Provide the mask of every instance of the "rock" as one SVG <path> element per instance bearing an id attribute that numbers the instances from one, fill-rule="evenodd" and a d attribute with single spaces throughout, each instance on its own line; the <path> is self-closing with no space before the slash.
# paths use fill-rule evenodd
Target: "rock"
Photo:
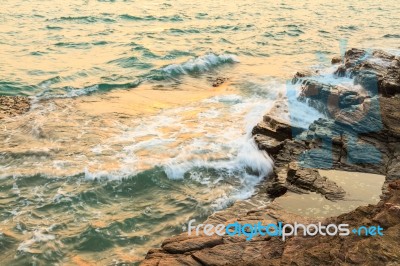
<path id="1" fill-rule="evenodd" d="M 193 256 L 195 259 L 204 265 L 260 265 L 253 262 L 262 260 L 271 263 L 271 261 L 280 257 L 283 251 L 283 246 L 282 242 L 275 238 L 268 241 L 264 241 L 244 243 L 236 243 L 219 246 L 215 248 L 202 250 L 194 253 Z"/>
<path id="2" fill-rule="evenodd" d="M 301 71 L 297 71 L 292 80 L 292 83 L 295 84 L 299 82 L 304 80 L 304 78 L 312 76 L 316 74 L 316 72 L 311 70 L 305 70 Z"/>
<path id="3" fill-rule="evenodd" d="M 149 252 L 143 265 L 313 265 L 345 265 L 349 264 L 374 265 L 400 265 L 400 247 L 399 243 L 400 227 L 400 112 L 399 81 L 400 58 L 378 50 L 367 56 L 365 50 L 353 49 L 346 52 L 343 62 L 333 61 L 341 64 L 335 74 L 353 76 L 357 84 L 347 88 L 322 84 L 311 79 L 312 73 L 298 72 L 292 82 L 302 82 L 302 96 L 309 104 L 330 115 L 313 122 L 307 130 L 292 127 L 289 123 L 271 114 L 264 116 L 263 120 L 252 131 L 255 141 L 260 149 L 266 150 L 274 161 L 274 170 L 250 200 L 235 202 L 230 208 L 213 214 L 205 223 L 222 223 L 226 224 L 238 221 L 249 223 L 260 221 L 271 223 L 282 221 L 286 223 L 301 222 L 308 223 L 313 221 L 301 215 L 292 213 L 279 206 L 279 200 L 275 200 L 270 204 L 261 207 L 254 203 L 263 197 L 278 198 L 289 191 L 299 193 L 317 192 L 332 200 L 341 200 L 345 195 L 344 189 L 320 174 L 317 169 L 321 168 L 381 174 L 387 176 L 380 202 L 375 205 L 362 206 L 351 212 L 323 220 L 322 224 L 334 224 L 347 223 L 352 229 L 361 226 L 381 225 L 384 229 L 384 236 L 361 237 L 351 233 L 347 236 L 323 236 L 305 237 L 300 235 L 289 238 L 284 242 L 275 237 L 257 237 L 248 242 L 242 237 L 189 237 L 185 234 L 165 240 L 161 248 Z M 364 86 L 364 92 L 358 89 Z"/>
<path id="4" fill-rule="evenodd" d="M 22 114 L 30 110 L 30 101 L 28 97 L 20 96 L 0 96 L 0 118 L 10 117 Z"/>
<path id="5" fill-rule="evenodd" d="M 169 255 L 171 254 L 165 253 L 158 253 L 157 256 L 149 256 L 149 254 L 146 258 L 141 264 L 143 266 L 162 266 L 160 265 L 167 266 L 185 266 L 183 265 L 192 266 L 199 266 L 203 265 L 196 261 L 193 257 L 185 255 L 177 254 Z"/>
<path id="6" fill-rule="evenodd" d="M 342 60 L 341 56 L 336 56 L 332 58 L 331 63 L 334 64 L 338 64 L 342 62 Z"/>
<path id="7" fill-rule="evenodd" d="M 306 80 L 303 84 L 301 88 L 301 93 L 299 99 L 304 101 L 308 99 L 308 104 L 323 113 L 328 115 L 333 116 L 342 110 L 356 105 L 362 104 L 367 96 L 368 95 L 362 95 L 355 91 L 351 88 L 347 88 L 342 86 L 336 86 L 326 85 L 322 83 L 316 81 L 310 80 Z"/>
<path id="8" fill-rule="evenodd" d="M 346 193 L 344 189 L 339 186 L 334 182 L 320 175 L 316 169 L 304 168 L 300 167 L 297 162 L 292 162 L 288 163 L 287 167 L 283 166 L 275 168 L 267 183 L 266 192 L 270 198 L 276 198 L 284 195 L 288 190 L 297 193 L 303 193 L 316 192 L 324 196 L 330 200 L 339 200 L 344 198 Z"/>
<path id="9" fill-rule="evenodd" d="M 228 78 L 222 77 L 217 77 L 216 79 L 212 81 L 212 86 L 214 87 L 218 87 L 224 83 L 228 80 Z"/>
<path id="10" fill-rule="evenodd" d="M 267 186 L 266 191 L 267 194 L 271 199 L 279 197 L 283 195 L 288 191 L 288 187 L 284 184 L 279 182 L 274 181 L 276 182 L 271 182 L 269 186 Z"/>
<path id="11" fill-rule="evenodd" d="M 222 244 L 223 240 L 222 241 L 222 237 L 216 236 L 196 236 L 192 237 L 188 236 L 188 237 L 183 239 L 175 238 L 176 241 L 166 240 L 162 245 L 163 250 L 173 254 L 179 253 L 183 253 L 191 251 L 215 246 L 216 245 Z"/>
<path id="12" fill-rule="evenodd" d="M 368 226 L 375 225 L 384 226 L 383 236 L 364 237 L 351 234 L 347 236 L 320 236 L 306 237 L 301 234 L 291 237 L 284 242 L 278 237 L 273 237 L 248 241 L 241 238 L 223 237 L 227 239 L 217 245 L 179 254 L 170 253 L 163 249 L 151 250 L 141 265 L 238 265 L 340 265 L 350 264 L 387 265 L 398 265 L 400 261 L 400 247 L 399 243 L 400 227 L 400 180 L 387 183 L 387 189 L 382 201 L 375 205 L 360 207 L 353 211 L 322 221 L 322 225 L 347 223 L 351 229 L 362 225 Z M 286 223 L 300 222 L 306 224 L 315 222 L 297 215 L 290 214 L 275 204 L 271 204 L 268 208 L 269 214 Z M 179 241 L 186 241 L 184 236 Z M 248 214 L 256 215 L 257 211 Z"/>
<path id="13" fill-rule="evenodd" d="M 388 136 L 394 137 L 395 139 L 400 138 L 400 113 L 399 109 L 400 103 L 400 98 L 395 97 L 389 98 L 385 98 L 383 97 L 379 99 L 380 114 L 381 114 L 383 124 L 386 132 L 387 132 Z"/>
<path id="14" fill-rule="evenodd" d="M 308 191 L 312 191 L 317 192 L 323 195 L 328 199 L 333 200 L 343 199 L 345 195 L 345 191 L 335 183 L 329 180 L 325 177 L 321 177 L 317 170 L 311 169 L 299 169 L 297 170 L 289 170 L 288 173 L 287 181 L 291 184 Z"/>
<path id="15" fill-rule="evenodd" d="M 253 138 L 257 144 L 259 149 L 267 151 L 270 155 L 278 153 L 281 148 L 282 148 L 283 144 L 283 142 L 279 141 L 274 138 L 269 137 L 264 135 L 259 134 L 255 134 Z"/>
<path id="16" fill-rule="evenodd" d="M 265 115 L 262 122 L 258 123 L 253 129 L 252 134 L 255 135 L 260 134 L 274 139 L 278 141 L 283 141 L 283 140 L 292 138 L 292 134 L 303 131 L 301 128 L 292 126 L 287 122 L 280 118 L 270 115 Z"/>
<path id="17" fill-rule="evenodd" d="M 355 76 L 355 80 L 356 84 L 360 84 L 369 91 L 377 91 L 374 93 L 379 93 L 386 97 L 400 93 L 400 59 L 383 51 L 378 50 L 370 54 L 363 50 L 353 48 L 345 53 L 344 64 L 338 67 L 337 71 L 335 73 L 340 76 L 348 75 Z"/>

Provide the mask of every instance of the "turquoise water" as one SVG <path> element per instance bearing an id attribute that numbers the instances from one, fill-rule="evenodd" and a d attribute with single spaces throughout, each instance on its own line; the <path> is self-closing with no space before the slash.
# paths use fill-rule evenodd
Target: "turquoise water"
<path id="1" fill-rule="evenodd" d="M 270 171 L 272 163 L 267 154 L 258 151 L 249 135 L 252 128 L 276 101 L 285 102 L 285 82 L 298 70 L 310 68 L 321 70 L 323 80 L 331 79 L 330 57 L 341 54 L 341 47 L 379 48 L 398 53 L 400 32 L 399 15 L 400 8 L 396 1 L 377 3 L 373 1 L 332 1 L 325 3 L 314 1 L 261 1 L 228 3 L 176 1 L 15 1 L 4 2 L 0 11 L 0 95 L 29 95 L 33 104 L 29 112 L 21 116 L 0 120 L 0 260 L 6 265 L 72 265 L 90 263 L 109 265 L 120 263 L 138 263 L 150 248 L 157 247 L 165 237 L 181 232 L 186 222 L 193 218 L 204 220 L 208 215 L 252 194 L 256 186 Z M 298 121 L 305 127 L 314 119 L 323 115 L 299 102 Z M 218 76 L 229 79 L 223 87 L 213 88 L 212 83 Z M 351 81 L 342 78 L 339 83 Z"/>

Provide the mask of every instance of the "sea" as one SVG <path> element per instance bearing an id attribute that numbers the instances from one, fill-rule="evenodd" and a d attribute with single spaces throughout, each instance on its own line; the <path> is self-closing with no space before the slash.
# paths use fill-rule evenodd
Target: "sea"
<path id="1" fill-rule="evenodd" d="M 296 71 L 312 69 L 319 80 L 333 84 L 353 84 L 349 77 L 336 78 L 331 61 L 332 56 L 342 56 L 348 48 L 379 49 L 400 55 L 400 6 L 396 0 L 383 1 L 294 1 L 256 0 L 252 1 L 112 0 L 15 0 L 0 2 L 0 95 L 29 97 L 32 105 L 28 113 L 0 120 L 0 265 L 136 265 L 143 259 L 149 249 L 159 247 L 165 238 L 181 233 L 189 220 L 203 221 L 214 212 L 227 208 L 236 201 L 250 199 L 259 183 L 267 177 L 273 166 L 273 161 L 266 152 L 259 151 L 251 136 L 252 129 L 274 106 L 287 102 L 286 89 Z M 303 128 L 324 115 L 300 101 L 289 109 L 293 112 L 275 114 L 285 119 L 289 117 Z M 218 78 L 225 81 L 221 86 L 212 86 Z"/>

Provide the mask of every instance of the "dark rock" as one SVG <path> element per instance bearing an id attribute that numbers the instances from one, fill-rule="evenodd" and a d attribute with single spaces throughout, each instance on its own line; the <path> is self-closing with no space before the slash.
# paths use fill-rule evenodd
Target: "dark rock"
<path id="1" fill-rule="evenodd" d="M 217 77 L 216 79 L 212 81 L 212 86 L 214 87 L 218 87 L 224 83 L 228 80 L 228 78 L 222 77 Z"/>
<path id="2" fill-rule="evenodd" d="M 282 141 L 286 139 L 290 139 L 294 133 L 304 131 L 301 128 L 292 126 L 287 123 L 280 118 L 269 115 L 265 115 L 262 122 L 258 123 L 253 129 L 252 134 L 255 135 L 260 134 L 274 139 L 278 141 Z M 276 144 L 271 144 L 274 145 Z"/>
<path id="3" fill-rule="evenodd" d="M 310 77 L 316 74 L 316 72 L 311 70 L 305 70 L 301 71 L 297 71 L 292 80 L 292 83 L 295 84 L 303 80 L 305 79 L 303 78 Z"/>
<path id="4" fill-rule="evenodd" d="M 288 187 L 285 185 L 279 182 L 273 182 L 269 185 L 271 186 L 267 186 L 266 191 L 267 194 L 271 199 L 279 197 L 283 195 L 288 191 Z"/>
<path id="5" fill-rule="evenodd" d="M 257 143 L 258 147 L 260 150 L 264 150 L 268 152 L 268 154 L 272 155 L 273 154 L 277 154 L 282 147 L 283 146 L 283 142 L 279 141 L 274 138 L 269 137 L 264 135 L 258 134 L 257 133 L 254 137 L 255 142 Z"/>
<path id="6" fill-rule="evenodd" d="M 336 56 L 332 58 L 331 63 L 334 64 L 338 64 L 342 62 L 342 60 L 341 56 Z"/>
<path id="7" fill-rule="evenodd" d="M 30 110 L 30 101 L 28 97 L 20 96 L 0 96 L 0 119 L 7 117 L 10 117 L 22 114 Z"/>
<path id="8" fill-rule="evenodd" d="M 355 82 L 361 85 L 366 89 L 375 93 L 379 93 L 385 96 L 391 96 L 400 93 L 400 59 L 383 51 L 375 51 L 371 54 L 359 49 L 351 49 L 345 53 L 344 64 L 338 67 L 336 74 L 340 76 L 348 75 L 351 76 L 355 76 Z"/>
<path id="9" fill-rule="evenodd" d="M 292 163 L 289 164 L 289 168 L 287 176 L 287 180 L 290 184 L 305 190 L 319 193 L 323 195 L 330 200 L 336 200 L 343 199 L 345 195 L 345 191 L 334 182 L 330 180 L 325 177 L 320 176 L 319 172 L 314 169 L 307 169 L 299 168 Z"/>
<path id="10" fill-rule="evenodd" d="M 345 108 L 348 108 L 357 105 L 362 104 L 367 96 L 361 95 L 357 92 L 349 88 L 344 87 L 340 86 L 335 86 L 327 85 L 316 81 L 310 80 L 306 80 L 303 84 L 301 88 L 301 93 L 299 99 L 304 101 L 308 98 L 308 104 L 323 113 L 331 116 L 336 114 Z"/>

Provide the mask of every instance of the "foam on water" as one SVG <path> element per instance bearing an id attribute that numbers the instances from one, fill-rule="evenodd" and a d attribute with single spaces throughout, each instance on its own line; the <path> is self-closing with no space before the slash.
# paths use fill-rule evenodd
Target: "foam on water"
<path id="1" fill-rule="evenodd" d="M 1 169 L 0 175 L 4 177 L 14 175 L 12 182 L 2 185 L 10 190 L 6 196 L 15 198 L 7 211 L 7 218 L 20 225 L 21 229 L 27 231 L 17 245 L 18 260 L 28 260 L 35 254 L 39 254 L 39 260 L 46 260 L 48 255 L 56 260 L 64 257 L 62 245 L 71 250 L 98 251 L 110 250 L 114 245 L 132 247 L 130 243 L 136 248 L 134 253 L 142 256 L 149 247 L 157 246 L 160 240 L 171 234 L 176 234 L 183 224 L 192 218 L 203 219 L 213 212 L 225 208 L 237 200 L 245 200 L 254 194 L 257 184 L 266 177 L 273 167 L 273 162 L 266 152 L 258 150 L 250 132 L 266 112 L 305 129 L 315 120 L 325 116 L 297 99 L 301 84 L 291 84 L 263 78 L 235 82 L 235 90 L 176 107 L 163 109 L 156 113 L 143 116 L 113 115 L 90 116 L 78 108 L 79 99 L 60 99 L 56 101 L 36 102 L 30 112 L 15 119 L 8 120 L 3 142 L 6 149 L 0 155 L 6 166 Z M 335 84 L 352 84 L 348 78 L 336 78 L 328 71 L 321 69 L 321 75 L 315 78 L 322 82 L 329 81 Z M 51 219 L 42 219 L 26 229 L 23 220 L 29 219 L 28 214 L 33 212 L 44 217 L 43 211 L 52 213 Z M 64 237 L 70 230 L 64 219 L 78 228 L 71 236 Z M 18 146 L 12 145 L 22 137 L 29 139 Z M 294 91 L 294 97 L 290 98 L 290 90 Z M 26 185 L 35 184 L 34 190 Z"/>
<path id="2" fill-rule="evenodd" d="M 12 265 L 39 264 L 75 264 L 86 262 L 96 264 L 128 264 L 139 261 L 150 248 L 159 246 L 162 239 L 181 232 L 181 226 L 193 217 L 200 222 L 214 211 L 230 205 L 234 200 L 250 198 L 260 180 L 271 170 L 272 163 L 267 154 L 258 150 L 250 135 L 253 126 L 262 119 L 264 112 L 270 112 L 305 129 L 316 118 L 324 116 L 304 103 L 295 100 L 288 103 L 285 80 L 290 79 L 293 72 L 320 63 L 320 59 L 339 54 L 338 39 L 349 39 L 349 47 L 390 49 L 398 55 L 398 22 L 399 5 L 397 1 L 388 0 L 377 9 L 374 1 L 357 1 L 351 4 L 333 3 L 335 8 L 320 1 L 289 1 L 283 5 L 272 1 L 229 3 L 210 1 L 154 1 L 132 7 L 132 1 L 60 1 L 56 4 L 45 4 L 41 1 L 3 1 L 0 11 L 1 35 L 0 94 L 36 96 L 31 111 L 20 116 L 0 120 L 0 197 L 3 204 L 0 215 L 1 263 Z M 332 69 L 323 70 L 318 64 L 315 80 L 336 85 L 352 85 L 352 79 L 334 77 Z M 225 76 L 229 81 L 218 88 L 212 87 L 212 80 Z M 365 25 L 366 19 L 374 21 L 373 25 Z M 333 23 L 325 23 L 328 16 Z"/>
<path id="3" fill-rule="evenodd" d="M 196 74 L 212 70 L 214 68 L 223 64 L 229 64 L 238 63 L 239 59 L 235 55 L 231 54 L 224 54 L 218 55 L 211 53 L 195 58 L 181 64 L 172 64 L 165 67 L 161 70 L 173 76 L 177 76 L 187 74 Z"/>

